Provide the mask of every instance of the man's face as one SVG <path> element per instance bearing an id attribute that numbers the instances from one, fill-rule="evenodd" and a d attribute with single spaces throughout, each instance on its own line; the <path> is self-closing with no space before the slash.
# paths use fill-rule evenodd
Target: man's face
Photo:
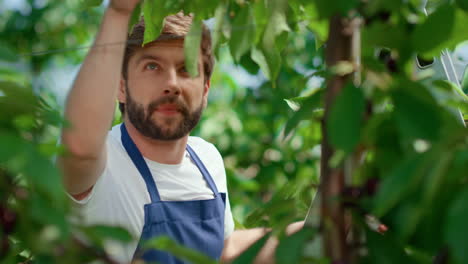
<path id="1" fill-rule="evenodd" d="M 127 82 L 122 81 L 119 93 L 119 101 L 125 103 L 126 115 L 135 128 L 146 137 L 159 140 L 175 140 L 188 135 L 198 122 L 206 105 L 209 86 L 209 82 L 204 82 L 201 57 L 198 66 L 199 77 L 191 78 L 185 68 L 185 62 L 183 46 L 183 40 L 172 40 L 152 44 L 135 52 L 128 64 Z"/>

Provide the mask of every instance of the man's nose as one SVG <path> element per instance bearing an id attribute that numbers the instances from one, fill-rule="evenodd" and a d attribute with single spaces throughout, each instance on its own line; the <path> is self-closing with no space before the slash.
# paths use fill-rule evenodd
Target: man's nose
<path id="1" fill-rule="evenodd" d="M 166 81 L 164 85 L 164 94 L 167 95 L 179 95 L 180 93 L 180 87 L 177 72 L 175 69 L 170 69 L 172 70 L 168 70 L 166 74 Z"/>

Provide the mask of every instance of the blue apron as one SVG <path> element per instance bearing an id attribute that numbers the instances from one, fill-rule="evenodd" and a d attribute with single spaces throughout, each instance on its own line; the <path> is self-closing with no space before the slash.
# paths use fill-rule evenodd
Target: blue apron
<path id="1" fill-rule="evenodd" d="M 150 250 L 142 251 L 142 246 L 145 241 L 160 236 L 167 236 L 183 246 L 196 250 L 216 260 L 220 258 L 224 245 L 225 193 L 219 193 L 217 187 L 208 171 L 200 159 L 188 144 L 186 148 L 189 153 L 192 160 L 198 168 L 214 194 L 214 198 L 207 200 L 177 201 L 161 201 L 159 193 L 151 173 L 139 150 L 129 136 L 124 124 L 122 122 L 121 129 L 121 138 L 123 145 L 131 159 L 145 181 L 152 203 L 144 205 L 144 224 L 140 241 L 133 259 L 142 259 L 147 262 L 155 262 L 165 264 L 178 264 L 189 263 L 181 260 L 166 252 L 157 250 Z"/>

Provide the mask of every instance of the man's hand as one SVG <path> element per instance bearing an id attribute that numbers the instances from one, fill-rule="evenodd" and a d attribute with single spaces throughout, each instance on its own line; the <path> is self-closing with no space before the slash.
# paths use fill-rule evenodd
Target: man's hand
<path id="1" fill-rule="evenodd" d="M 140 0 L 113 0 L 110 2 L 109 9 L 121 14 L 126 15 L 131 15 L 131 14 L 136 6 Z"/>
<path id="2" fill-rule="evenodd" d="M 275 257 L 276 249 L 279 244 L 279 240 L 275 237 L 271 236 L 267 241 L 257 256 L 254 261 L 254 264 L 274 264 L 275 262 Z M 286 235 L 289 236 L 295 233 L 300 231 L 303 227 L 305 222 L 303 221 L 299 221 L 301 222 L 295 222 L 287 226 L 286 230 L 285 231 Z"/>
<path id="3" fill-rule="evenodd" d="M 221 263 L 230 263 L 241 254 L 256 242 L 271 231 L 270 229 L 262 228 L 254 228 L 252 229 L 237 230 L 232 233 L 230 237 L 226 239 L 221 259 Z M 279 242 L 276 237 L 272 236 L 267 241 L 254 260 L 254 264 L 275 264 L 275 252 Z M 301 230 L 304 225 L 304 221 L 300 221 L 288 225 L 285 231 L 287 236 L 291 235 Z"/>

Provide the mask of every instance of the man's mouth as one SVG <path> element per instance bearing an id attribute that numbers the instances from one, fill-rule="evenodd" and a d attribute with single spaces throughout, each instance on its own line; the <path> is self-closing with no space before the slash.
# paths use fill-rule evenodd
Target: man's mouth
<path id="1" fill-rule="evenodd" d="M 165 115 L 174 115 L 180 113 L 180 108 L 175 104 L 162 104 L 156 108 L 156 111 Z"/>

